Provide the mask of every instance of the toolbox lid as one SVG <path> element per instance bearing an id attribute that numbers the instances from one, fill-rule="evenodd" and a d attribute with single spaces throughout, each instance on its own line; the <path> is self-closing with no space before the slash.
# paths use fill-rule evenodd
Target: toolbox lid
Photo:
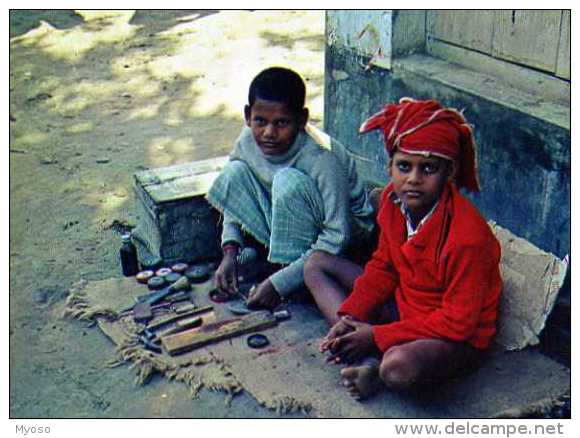
<path id="1" fill-rule="evenodd" d="M 140 187 L 149 194 L 155 203 L 160 203 L 180 200 L 206 194 L 213 182 L 217 177 L 222 169 L 228 161 L 228 155 L 214 158 L 147 170 L 138 172 L 134 174 L 134 181 L 136 185 Z"/>

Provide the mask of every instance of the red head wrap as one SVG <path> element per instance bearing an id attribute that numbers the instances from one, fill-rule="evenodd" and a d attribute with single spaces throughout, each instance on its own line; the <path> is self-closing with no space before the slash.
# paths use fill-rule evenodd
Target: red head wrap
<path id="1" fill-rule="evenodd" d="M 433 100 L 419 101 L 408 98 L 402 98 L 398 104 L 389 104 L 384 106 L 383 110 L 367 119 L 362 125 L 359 132 L 365 133 L 378 128 L 383 131 L 386 149 L 391 158 L 396 150 L 406 153 L 426 155 L 432 154 L 456 162 L 457 170 L 455 181 L 458 188 L 465 187 L 468 191 L 479 192 L 479 186 L 476 169 L 475 142 L 472 129 L 460 112 L 450 108 L 444 108 L 437 102 Z"/>

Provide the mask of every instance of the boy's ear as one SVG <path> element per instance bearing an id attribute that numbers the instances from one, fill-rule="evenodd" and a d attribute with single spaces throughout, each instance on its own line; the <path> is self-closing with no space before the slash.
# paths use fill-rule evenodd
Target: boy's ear
<path id="1" fill-rule="evenodd" d="M 308 122 L 309 116 L 309 111 L 306 107 L 302 109 L 298 117 L 298 122 L 301 129 L 305 127 L 306 123 Z"/>
<path id="2" fill-rule="evenodd" d="M 245 121 L 247 126 L 250 126 L 251 118 L 251 108 L 249 105 L 245 105 L 244 108 L 244 115 Z"/>

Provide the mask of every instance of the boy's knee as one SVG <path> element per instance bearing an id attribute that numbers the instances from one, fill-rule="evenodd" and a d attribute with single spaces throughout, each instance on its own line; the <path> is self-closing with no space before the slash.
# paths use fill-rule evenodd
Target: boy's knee
<path id="1" fill-rule="evenodd" d="M 307 190 L 310 185 L 313 184 L 311 179 L 307 175 L 296 169 L 292 168 L 287 168 L 277 171 L 273 179 L 272 186 L 272 197 L 279 202 L 284 202 Z"/>
<path id="2" fill-rule="evenodd" d="M 221 175 L 222 175 L 228 178 L 234 178 L 242 176 L 251 175 L 252 171 L 246 162 L 234 160 L 236 161 L 231 161 L 227 163 L 221 171 Z"/>
<path id="3" fill-rule="evenodd" d="M 310 286 L 313 281 L 322 273 L 327 265 L 329 257 L 329 254 L 323 251 L 319 250 L 314 250 L 308 257 L 305 263 L 304 270 L 304 277 L 306 285 Z"/>
<path id="4" fill-rule="evenodd" d="M 399 391 L 411 389 L 416 383 L 419 374 L 417 364 L 412 355 L 404 349 L 396 346 L 388 350 L 384 355 L 379 368 L 379 376 L 388 388 Z"/>
<path id="5" fill-rule="evenodd" d="M 231 161 L 226 164 L 221 171 L 216 181 L 224 187 L 233 186 L 247 186 L 251 180 L 255 180 L 256 178 L 249 165 L 244 162 L 235 160 L 237 161 Z"/>

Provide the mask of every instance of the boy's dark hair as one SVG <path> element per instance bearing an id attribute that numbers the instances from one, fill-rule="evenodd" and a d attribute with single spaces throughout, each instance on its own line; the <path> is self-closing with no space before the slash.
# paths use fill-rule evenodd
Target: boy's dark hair
<path id="1" fill-rule="evenodd" d="M 284 103 L 288 106 L 290 110 L 300 113 L 304 107 L 305 102 L 306 88 L 304 82 L 300 76 L 292 70 L 281 67 L 271 67 L 260 72 L 252 81 L 250 85 L 248 99 L 250 108 L 257 98 L 261 99 Z"/>

